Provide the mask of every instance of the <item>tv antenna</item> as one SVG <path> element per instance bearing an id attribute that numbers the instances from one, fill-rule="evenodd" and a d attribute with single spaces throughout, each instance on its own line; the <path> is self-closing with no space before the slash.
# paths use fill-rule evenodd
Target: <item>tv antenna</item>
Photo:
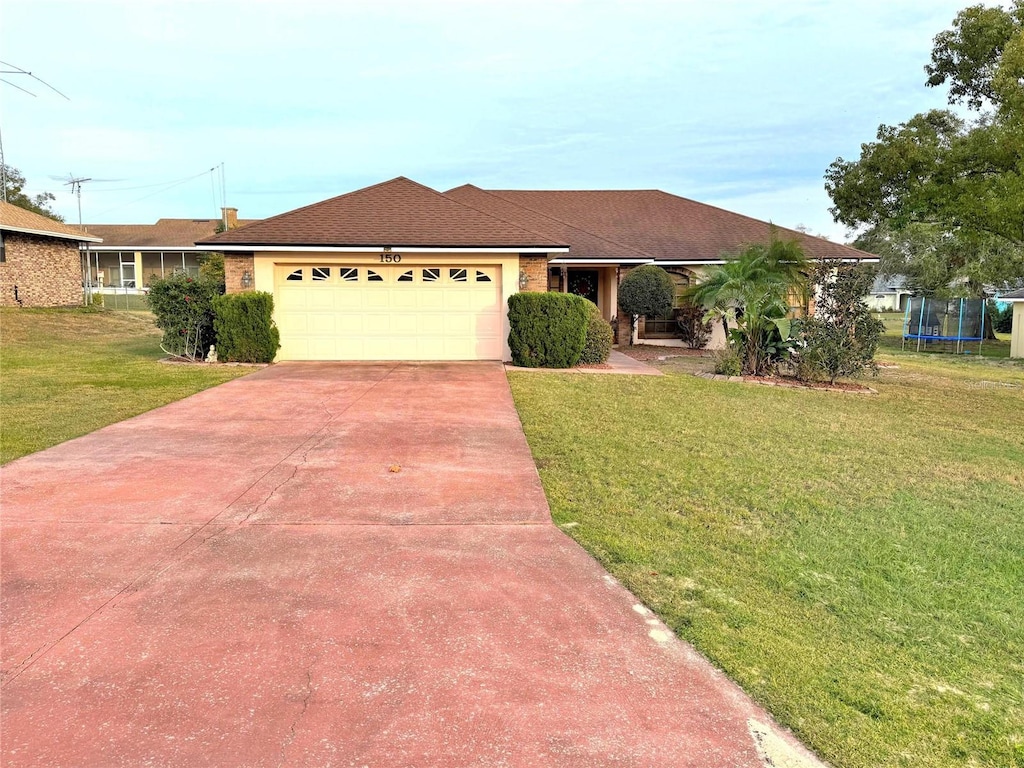
<path id="1" fill-rule="evenodd" d="M 62 181 L 64 186 L 69 186 L 71 191 L 77 197 L 78 219 L 79 228 L 83 228 L 81 200 L 82 184 L 90 182 L 105 182 L 120 181 L 123 179 L 100 179 L 89 177 L 76 176 L 70 172 L 65 176 L 50 176 L 52 180 Z"/>

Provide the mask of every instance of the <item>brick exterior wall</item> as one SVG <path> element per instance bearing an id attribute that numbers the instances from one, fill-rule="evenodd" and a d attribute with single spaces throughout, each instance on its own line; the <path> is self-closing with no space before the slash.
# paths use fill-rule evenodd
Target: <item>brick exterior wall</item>
<path id="1" fill-rule="evenodd" d="M 548 256 L 544 254 L 519 255 L 519 264 L 521 272 L 525 272 L 529 280 L 527 287 L 523 291 L 528 292 L 546 292 L 548 288 Z"/>
<path id="2" fill-rule="evenodd" d="M 239 293 L 249 290 L 253 290 L 253 285 L 245 289 L 242 284 L 243 273 L 248 271 L 254 281 L 254 258 L 252 254 L 227 253 L 224 258 L 225 268 L 225 279 L 226 293 Z"/>
<path id="3" fill-rule="evenodd" d="M 4 232 L 3 236 L 7 261 L 0 263 L 0 306 L 50 307 L 77 306 L 83 304 L 82 269 L 78 242 L 70 240 L 19 233 Z M 20 302 L 15 300 L 14 289 L 16 285 Z"/>

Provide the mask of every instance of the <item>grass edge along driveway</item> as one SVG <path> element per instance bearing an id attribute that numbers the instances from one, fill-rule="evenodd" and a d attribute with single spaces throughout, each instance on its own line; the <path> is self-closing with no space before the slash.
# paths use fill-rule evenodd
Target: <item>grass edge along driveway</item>
<path id="1" fill-rule="evenodd" d="M 75 309 L 4 309 L 0 310 L 0 404 L 4 415 L 0 423 L 0 464 L 12 460 L 185 397 L 253 371 L 250 367 L 236 366 L 167 365 L 156 361 L 165 356 L 159 346 L 161 336 L 149 314 Z"/>
<path id="2" fill-rule="evenodd" d="M 859 396 L 710 382 L 684 374 L 658 378 L 509 374 L 512 390 L 556 521 L 685 639 L 691 642 L 825 758 L 840 768 L 887 766 L 1024 766 L 1024 599 L 1024 508 L 1024 429 L 1024 367 L 1005 363 L 908 355 L 885 359 L 901 366 L 870 382 L 879 396 Z"/>

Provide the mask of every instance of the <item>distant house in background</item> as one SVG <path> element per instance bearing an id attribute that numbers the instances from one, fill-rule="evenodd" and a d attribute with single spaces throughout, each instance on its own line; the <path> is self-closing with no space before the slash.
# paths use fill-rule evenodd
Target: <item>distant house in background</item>
<path id="1" fill-rule="evenodd" d="M 151 284 L 154 279 L 180 272 L 197 275 L 199 267 L 199 256 L 208 250 L 195 247 L 196 240 L 206 238 L 226 229 L 232 229 L 256 220 L 238 220 L 236 208 L 223 208 L 221 219 L 160 219 L 154 224 L 137 224 L 87 225 L 85 230 L 102 238 L 102 245 L 91 247 L 89 278 L 94 289 L 140 291 Z"/>
<path id="2" fill-rule="evenodd" d="M 83 256 L 80 246 L 100 243 L 102 239 L 65 224 L 5 202 L 0 202 L 0 306 L 48 307 L 73 306 L 82 304 Z"/>
<path id="3" fill-rule="evenodd" d="M 873 311 L 884 312 L 904 312 L 908 301 L 914 292 L 907 287 L 905 277 L 901 275 L 885 276 L 879 274 L 876 278 L 871 290 L 871 293 L 864 297 L 866 303 Z"/>

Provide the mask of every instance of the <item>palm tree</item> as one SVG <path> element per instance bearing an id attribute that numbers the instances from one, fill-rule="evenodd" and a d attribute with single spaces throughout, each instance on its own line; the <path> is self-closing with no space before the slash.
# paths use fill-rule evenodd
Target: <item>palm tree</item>
<path id="1" fill-rule="evenodd" d="M 743 373 L 751 375 L 765 375 L 773 372 L 778 362 L 785 354 L 790 336 L 789 299 L 795 293 L 802 302 L 806 302 L 809 290 L 807 277 L 808 261 L 797 241 L 780 241 L 773 233 L 770 243 L 751 245 L 721 265 L 712 268 L 704 280 L 687 290 L 687 298 L 708 310 L 706 318 L 721 318 L 728 339 L 737 346 L 741 357 Z M 737 328 L 729 330 L 729 320 L 733 320 Z"/>

